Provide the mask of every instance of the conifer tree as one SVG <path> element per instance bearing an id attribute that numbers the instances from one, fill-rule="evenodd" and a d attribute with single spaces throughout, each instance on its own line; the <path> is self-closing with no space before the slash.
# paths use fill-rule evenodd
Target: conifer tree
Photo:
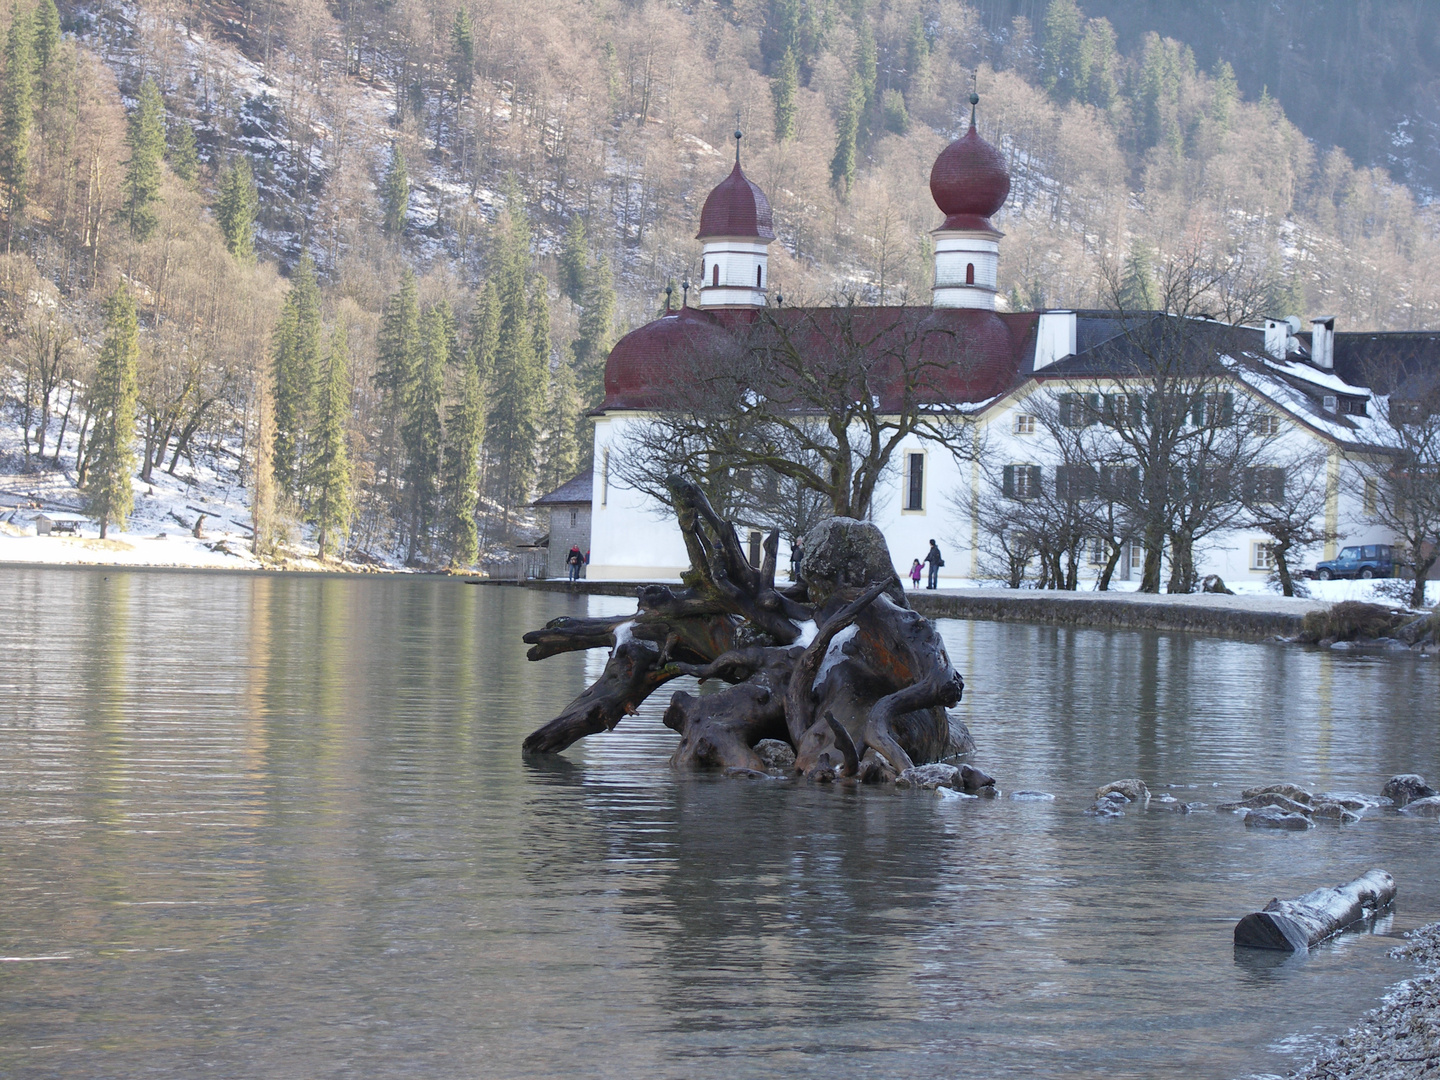
<path id="1" fill-rule="evenodd" d="M 475 366 L 483 386 L 493 373 L 496 355 L 500 314 L 499 292 L 495 280 L 491 279 L 487 282 L 471 312 L 469 323 L 469 340 L 467 355 Z"/>
<path id="2" fill-rule="evenodd" d="M 410 190 L 406 160 L 398 146 L 392 144 L 391 161 L 381 187 L 383 206 L 383 229 L 389 236 L 396 237 L 403 235 L 408 214 Z"/>
<path id="3" fill-rule="evenodd" d="M 487 462 L 487 487 L 507 513 L 522 503 L 531 488 L 541 419 L 545 403 L 546 359 L 536 355 L 537 338 L 548 338 L 548 325 L 540 329 L 532 323 L 532 315 L 540 306 L 530 288 L 530 228 L 517 192 L 512 191 L 507 212 L 502 220 L 496 275 L 498 314 L 495 357 L 485 439 Z"/>
<path id="4" fill-rule="evenodd" d="M 55 57 L 61 34 L 60 16 L 54 0 L 38 0 L 33 17 L 33 48 L 35 69 L 38 75 L 45 73 Z"/>
<path id="5" fill-rule="evenodd" d="M 1123 267 L 1119 299 L 1122 309 L 1127 312 L 1154 311 L 1160 303 L 1153 268 L 1153 253 L 1147 244 L 1138 241 L 1132 244 Z"/>
<path id="6" fill-rule="evenodd" d="M 858 24 L 855 65 L 863 97 L 861 109 L 862 114 L 870 109 L 876 101 L 878 84 L 878 58 L 876 41 L 869 19 L 862 13 L 857 18 Z"/>
<path id="7" fill-rule="evenodd" d="M 451 28 L 452 64 L 456 86 L 462 94 L 470 89 L 473 83 L 474 69 L 474 43 L 472 22 L 468 10 L 463 4 L 455 13 Z"/>
<path id="8" fill-rule="evenodd" d="M 138 324 L 135 303 L 123 282 L 110 297 L 105 306 L 106 336 L 97 361 L 90 399 L 90 413 L 94 423 L 90 446 L 91 463 L 86 482 L 90 513 L 100 521 L 100 537 L 105 538 L 112 523 L 122 529 L 133 504 L 132 476 L 136 465 L 133 447 L 137 400 Z"/>
<path id="9" fill-rule="evenodd" d="M 249 264 L 255 261 L 254 238 L 255 219 L 258 211 L 258 198 L 249 159 L 240 153 L 223 175 L 218 201 L 215 209 L 217 221 L 228 250 L 240 262 Z"/>
<path id="10" fill-rule="evenodd" d="M 430 552 L 440 476 L 443 431 L 441 411 L 445 376 L 454 335 L 453 317 L 448 304 L 443 301 L 425 312 L 421 318 L 418 362 L 405 399 L 402 438 L 406 453 L 406 499 L 409 521 L 409 540 L 407 562 L 414 563 L 417 557 Z"/>
<path id="11" fill-rule="evenodd" d="M 580 431 L 584 426 L 583 409 L 577 386 L 575 374 L 570 365 L 561 362 L 551 376 L 547 418 L 547 428 L 543 450 L 544 463 L 540 485 L 542 489 L 554 488 L 570 480 L 577 472 L 581 458 Z"/>
<path id="12" fill-rule="evenodd" d="M 0 97 L 0 190 L 3 194 L 6 220 L 6 254 L 11 251 L 16 218 L 24 211 L 28 195 L 29 142 L 33 117 L 32 100 L 32 63 L 31 21 L 22 16 L 16 2 L 12 7 L 12 20 L 6 42 L 4 84 Z"/>
<path id="13" fill-rule="evenodd" d="M 573 348 L 577 370 L 583 373 L 598 368 L 603 374 L 603 365 L 613 343 L 613 329 L 616 298 L 612 274 L 608 262 L 598 258 L 586 275 L 586 283 L 578 325 L 578 333 Z M 582 374 L 581 383 L 587 381 Z"/>
<path id="14" fill-rule="evenodd" d="M 332 541 L 345 532 L 351 514 L 350 479 L 347 428 L 351 411 L 347 329 L 341 324 L 335 327 L 331 335 L 323 383 L 319 397 L 311 457 L 307 469 L 306 486 L 310 492 L 312 517 L 316 527 L 319 559 L 325 560 Z"/>
<path id="15" fill-rule="evenodd" d="M 589 254 L 585 223 L 580 214 L 574 213 L 569 220 L 560 259 L 561 288 L 564 295 L 574 303 L 583 303 L 589 262 Z"/>
<path id="16" fill-rule="evenodd" d="M 924 83 L 927 74 L 930 51 L 930 43 L 926 33 L 924 19 L 918 12 L 912 20 L 906 46 L 906 60 L 907 92 L 912 93 Z"/>
<path id="17" fill-rule="evenodd" d="M 479 455 L 485 420 L 481 358 L 485 354 L 483 349 L 457 359 L 460 370 L 458 394 L 448 409 L 445 427 L 446 437 L 441 482 L 445 522 L 444 533 L 452 567 L 473 565 L 478 556 L 478 540 L 475 515 L 478 501 Z"/>
<path id="18" fill-rule="evenodd" d="M 777 67 L 771 88 L 774 101 L 774 124 L 776 141 L 783 142 L 795 136 L 796 102 L 799 80 L 798 66 L 793 49 L 787 47 Z"/>
<path id="19" fill-rule="evenodd" d="M 158 214 L 155 205 L 159 198 L 162 163 L 165 147 L 164 106 L 159 90 L 147 76 L 141 85 L 136 105 L 130 115 L 127 143 L 131 154 L 123 184 L 124 200 L 122 215 L 133 239 L 143 242 L 149 238 L 158 224 Z"/>
<path id="20" fill-rule="evenodd" d="M 199 160 L 197 147 L 190 124 L 178 120 L 171 128 L 171 135 L 166 157 L 172 171 L 178 179 L 193 187 L 199 175 Z"/>
<path id="21" fill-rule="evenodd" d="M 1081 41 L 1077 70 L 1084 73 L 1085 83 L 1078 90 L 1079 96 L 1086 102 L 1108 113 L 1114 109 L 1119 95 L 1116 73 L 1117 55 L 1115 31 L 1107 19 L 1098 18 L 1087 21 Z"/>
<path id="22" fill-rule="evenodd" d="M 1045 89 L 1061 102 L 1072 100 L 1087 81 L 1086 73 L 1079 72 L 1083 15 L 1075 0 L 1051 0 L 1043 20 L 1042 61 L 1042 81 Z"/>
<path id="23" fill-rule="evenodd" d="M 293 275 L 274 334 L 273 349 L 275 437 L 274 441 L 273 470 L 278 489 L 298 500 L 302 499 L 307 432 L 314 418 L 321 359 L 321 299 L 312 261 L 303 255 Z"/>
<path id="24" fill-rule="evenodd" d="M 1218 61 L 1214 70 L 1210 108 L 1210 118 L 1222 133 L 1229 130 L 1234 108 L 1239 98 L 1239 91 L 1235 73 L 1229 62 L 1222 59 Z"/>
<path id="25" fill-rule="evenodd" d="M 856 75 L 852 78 L 848 97 L 837 127 L 837 145 L 831 164 L 831 185 L 843 195 L 848 193 L 853 185 L 857 168 L 857 141 L 860 123 L 865 105 L 864 92 L 860 77 Z"/>
<path id="26" fill-rule="evenodd" d="M 403 471 L 403 453 L 397 444 L 404 413 L 404 404 L 417 367 L 420 348 L 420 327 L 416 278 L 408 266 L 403 274 L 400 287 L 386 302 L 378 335 L 377 369 L 374 380 L 381 394 L 381 406 L 384 423 L 380 456 L 392 493 L 397 479 Z"/>

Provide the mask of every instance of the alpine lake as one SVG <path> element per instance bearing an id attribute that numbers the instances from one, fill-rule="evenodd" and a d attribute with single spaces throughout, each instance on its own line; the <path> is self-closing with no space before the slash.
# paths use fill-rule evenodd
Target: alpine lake
<path id="1" fill-rule="evenodd" d="M 1394 772 L 1440 776 L 1440 664 L 1405 655 L 1369 657 L 1193 636 L 951 621 L 939 624 L 968 689 L 958 710 L 980 747 L 971 759 L 999 780 L 1001 799 L 944 799 L 929 791 L 674 775 L 666 762 L 676 738 L 658 721 L 674 683 L 617 728 L 550 759 L 526 758 L 519 743 L 599 674 L 603 651 L 527 663 L 521 635 L 556 616 L 630 612 L 633 600 L 464 585 L 459 579 L 0 568 L 0 875 L 0 1077 L 502 1078 L 973 1077 L 1229 1078 L 1284 1074 L 1357 1020 L 1414 967 L 1387 957 L 1402 931 L 1440 918 L 1440 823 L 1379 810 L 1298 833 L 1247 829 L 1235 814 L 1131 807 L 1114 820 L 1084 815 L 1098 785 L 1133 775 L 1185 802 L 1224 803 L 1249 786 L 1284 781 L 1374 794 Z M 1400 889 L 1393 913 L 1300 956 L 1235 949 L 1233 923 L 1269 900 L 1347 881 L 1375 866 L 1392 872 Z M 1013 800 L 1025 788 L 1055 799 Z"/>

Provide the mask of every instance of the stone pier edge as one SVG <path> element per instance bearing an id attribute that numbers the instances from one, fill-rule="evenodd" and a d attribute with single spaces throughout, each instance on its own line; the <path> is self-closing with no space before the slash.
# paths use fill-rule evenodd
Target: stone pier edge
<path id="1" fill-rule="evenodd" d="M 1298 634 L 1306 610 L 1327 606 L 1319 603 L 1298 605 L 1298 610 L 1286 611 L 1226 606 L 1227 597 L 1216 597 L 1212 604 L 1195 595 L 1171 601 L 1151 595 L 1141 599 L 1130 593 L 1065 593 L 987 589 L 958 592 L 906 592 L 912 608 L 929 617 L 1023 623 L 1093 629 L 1137 629 L 1193 633 L 1247 640 L 1257 640 Z M 549 592 L 633 597 L 643 581 L 596 581 L 532 580 L 522 583 L 527 588 Z M 494 580 L 485 584 L 515 585 L 519 582 Z M 1278 603 L 1296 604 L 1277 597 Z"/>

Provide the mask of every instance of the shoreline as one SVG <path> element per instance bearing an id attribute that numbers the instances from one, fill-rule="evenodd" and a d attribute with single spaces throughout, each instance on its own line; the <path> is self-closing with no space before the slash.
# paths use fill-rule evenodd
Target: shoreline
<path id="1" fill-rule="evenodd" d="M 1330 606 L 1328 601 L 1268 595 L 1185 594 L 1143 594 L 1135 592 L 1060 592 L 995 588 L 937 589 L 906 591 L 912 607 L 925 617 L 1021 623 L 1091 629 L 1117 629 L 1196 633 L 1227 638 L 1256 641 L 1298 635 L 1304 615 Z M 570 581 L 549 579 L 524 581 L 485 579 L 481 584 L 583 595 L 634 596 L 645 581 Z"/>
<path id="2" fill-rule="evenodd" d="M 1405 943 L 1390 952 L 1395 959 L 1419 961 L 1422 970 L 1401 982 L 1377 1008 L 1371 1010 L 1307 1066 L 1291 1074 L 1290 1080 L 1420 1080 L 1440 1075 L 1440 923 L 1432 923 L 1407 933 Z"/>

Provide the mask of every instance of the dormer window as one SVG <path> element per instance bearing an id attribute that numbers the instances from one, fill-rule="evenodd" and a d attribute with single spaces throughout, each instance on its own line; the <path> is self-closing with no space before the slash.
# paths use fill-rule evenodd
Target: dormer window
<path id="1" fill-rule="evenodd" d="M 1338 397 L 1334 395 L 1325 395 L 1322 399 L 1322 407 L 1324 411 L 1333 414 L 1338 413 Z"/>

